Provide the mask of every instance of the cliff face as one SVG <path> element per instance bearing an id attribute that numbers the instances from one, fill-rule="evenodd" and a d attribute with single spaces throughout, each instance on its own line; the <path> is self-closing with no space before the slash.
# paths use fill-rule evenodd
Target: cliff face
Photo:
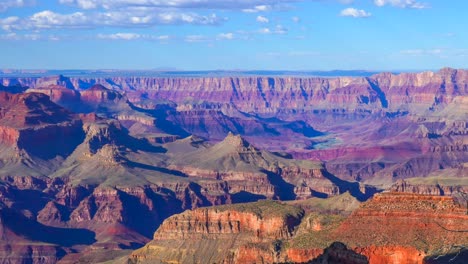
<path id="1" fill-rule="evenodd" d="M 134 134 L 152 139 L 153 134 L 167 134 L 183 137 L 194 134 L 218 141 L 223 139 L 229 131 L 243 135 L 254 141 L 259 148 L 274 151 L 287 151 L 297 158 L 327 161 L 327 169 L 333 174 L 343 179 L 362 181 L 389 187 L 395 179 L 426 176 L 437 170 L 458 168 L 468 161 L 466 136 L 468 132 L 467 117 L 467 71 L 446 68 L 436 72 L 408 73 L 397 74 L 383 73 L 366 78 L 339 77 L 335 78 L 293 77 L 191 77 L 170 78 L 144 77 L 76 78 L 62 77 L 2 79 L 3 85 L 23 85 L 42 90 L 64 105 L 76 99 L 73 94 L 80 93 L 80 104 L 68 105 L 76 111 L 99 111 L 101 115 L 117 118 Z M 55 89 L 54 85 L 60 85 L 67 88 Z M 155 141 L 162 142 L 167 138 L 162 138 Z"/>
<path id="2" fill-rule="evenodd" d="M 155 185 L 138 187 L 112 187 L 87 185 L 77 185 L 63 181 L 59 178 L 54 179 L 26 177 L 8 177 L 3 179 L 0 186 L 0 233 L 2 237 L 0 245 L 0 258 L 10 263 L 55 263 L 69 254 L 73 253 L 75 259 L 112 259 L 112 255 L 105 256 L 108 251 L 116 250 L 125 255 L 125 250 L 138 248 L 148 242 L 157 226 L 165 219 L 175 213 L 179 213 L 187 209 L 216 204 L 229 203 L 229 194 L 211 195 L 208 191 L 215 193 L 223 190 L 223 186 L 203 186 L 204 192 L 200 192 L 201 187 L 193 183 L 180 183 Z"/>
<path id="3" fill-rule="evenodd" d="M 81 119 L 76 115 L 50 101 L 48 96 L 39 93 L 11 94 L 2 92 L 0 95 L 0 146 L 13 147 L 17 156 L 26 155 L 41 157 L 43 159 L 52 159 L 58 156 L 65 157 L 70 154 L 84 136 Z"/>
<path id="4" fill-rule="evenodd" d="M 36 78 L 3 79 L 2 83 L 6 86 L 14 83 L 32 87 L 47 86 L 51 84 L 68 86 L 77 89 L 87 89 L 96 84 L 100 84 L 110 89 L 129 91 L 133 90 L 152 99 L 165 99 L 177 102 L 182 102 L 190 97 L 211 102 L 233 102 L 242 112 L 275 113 L 281 109 L 334 108 L 343 108 L 349 110 L 360 108 L 380 110 L 380 109 L 399 110 L 402 105 L 415 104 L 414 110 L 420 107 L 428 108 L 441 103 L 451 103 L 457 96 L 464 96 L 468 92 L 467 83 L 468 75 L 467 71 L 450 69 L 446 68 L 438 72 L 406 73 L 395 75 L 387 73 L 380 74 L 367 78 L 352 78 L 348 77 L 330 78 L 272 77 L 227 77 L 205 78 L 162 78 L 140 77 L 86 78 L 66 78 L 62 76 L 34 79 Z"/>
<path id="5" fill-rule="evenodd" d="M 165 220 L 154 236 L 153 241 L 141 249 L 133 253 L 131 260 L 144 263 L 167 262 L 175 261 L 181 263 L 188 263 L 192 261 L 210 262 L 243 263 L 247 261 L 254 260 L 258 257 L 269 263 L 278 259 L 273 245 L 270 245 L 272 241 L 289 239 L 292 235 L 294 228 L 299 222 L 303 215 L 303 211 L 301 209 L 271 201 L 264 201 L 255 203 L 242 205 L 234 205 L 188 211 Z M 258 246 L 263 244 L 266 249 Z M 277 248 L 278 254 L 281 249 Z"/>
<path id="6" fill-rule="evenodd" d="M 153 241 L 133 253 L 130 259 L 137 263 L 148 263 L 171 262 L 188 263 L 199 260 L 200 256 L 205 261 L 231 263 L 271 263 L 275 262 L 320 263 L 326 259 L 329 263 L 369 263 L 373 264 L 388 263 L 424 263 L 426 257 L 435 254 L 449 254 L 456 246 L 468 244 L 464 231 L 468 229 L 466 209 L 456 204 L 451 197 L 396 193 L 383 193 L 366 202 L 348 217 L 313 213 L 304 216 L 302 211 L 293 211 L 285 205 L 269 202 L 256 203 L 241 205 L 216 207 L 185 212 L 167 219 L 154 235 Z M 345 245 L 332 241 L 343 241 Z"/>
<path id="7" fill-rule="evenodd" d="M 436 253 L 440 254 L 447 253 L 452 249 L 453 245 L 466 245 L 468 240 L 463 230 L 467 230 L 468 217 L 464 207 L 456 204 L 451 197 L 432 196 L 400 193 L 385 193 L 376 196 L 371 200 L 365 203 L 340 225 L 336 232 L 345 243 L 357 247 L 357 251 L 369 257 L 370 263 L 423 263 L 424 257 Z M 370 247 L 368 240 L 372 242 L 374 248 Z M 394 252 L 385 257 L 385 252 Z"/>
<path id="8" fill-rule="evenodd" d="M 257 201 L 265 198 L 287 200 L 330 197 L 347 191 L 362 202 L 377 190 L 361 183 L 375 184 L 380 187 L 391 186 L 397 179 L 439 175 L 452 179 L 466 174 L 468 125 L 466 121 L 467 105 L 467 71 L 445 69 L 437 73 L 381 74 L 366 78 L 239 77 L 205 78 L 78 78 L 56 77 L 1 80 L 1 90 L 21 91 L 20 85 L 32 87 L 24 94 L 0 93 L 0 202 L 11 223 L 20 222 L 26 231 L 23 237 L 10 235 L 13 224 L 3 227 L 10 239 L 3 247 L 6 257 L 16 246 L 27 261 L 39 262 L 32 251 L 51 255 L 51 261 L 66 258 L 85 261 L 110 258 L 106 250 L 134 249 L 147 243 L 158 226 L 171 215 L 205 206 Z M 317 257 L 334 241 L 344 241 L 353 251 L 360 252 L 376 263 L 395 262 L 410 259 L 417 262 L 444 244 L 465 243 L 457 234 L 437 229 L 439 224 L 449 230 L 465 219 L 448 200 L 417 195 L 399 196 L 390 194 L 365 205 L 348 219 L 305 217 L 298 215 L 279 217 L 264 212 L 269 205 L 258 211 L 248 208 L 194 210 L 171 218 L 162 225 L 147 253 L 137 254 L 135 260 L 154 259 L 152 253 L 160 252 L 169 259 L 177 259 L 193 263 L 192 251 L 209 258 L 204 252 L 212 252 L 213 260 L 230 263 L 288 261 L 307 261 Z M 424 184 L 409 182 L 395 184 L 392 190 L 410 193 L 438 195 L 455 194 L 466 189 L 452 184 Z M 426 232 L 424 228 L 444 235 L 447 239 Z M 186 138 L 191 133 L 206 136 L 207 141 L 194 136 Z M 174 250 L 175 246 L 189 249 L 180 254 Z M 425 244 L 432 241 L 442 241 L 433 248 Z M 370 225 L 372 233 L 363 232 Z M 234 136 L 230 130 L 243 136 Z"/>
<path id="9" fill-rule="evenodd" d="M 440 196 L 452 196 L 458 193 L 465 193 L 468 191 L 467 186 L 457 185 L 450 185 L 446 186 L 438 184 L 412 184 L 403 180 L 398 181 L 392 186 L 391 191 L 398 192 L 409 193 L 420 194 Z"/>

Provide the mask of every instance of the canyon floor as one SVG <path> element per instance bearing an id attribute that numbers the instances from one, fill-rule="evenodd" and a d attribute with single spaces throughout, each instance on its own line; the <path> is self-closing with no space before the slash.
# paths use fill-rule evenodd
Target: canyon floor
<path id="1" fill-rule="evenodd" d="M 467 258 L 468 124 L 468 71 L 446 68 L 436 72 L 406 73 L 399 74 L 379 73 L 368 77 L 254 76 L 202 77 L 119 77 L 13 76 L 0 78 L 0 263 L 372 263 L 462 263 Z"/>

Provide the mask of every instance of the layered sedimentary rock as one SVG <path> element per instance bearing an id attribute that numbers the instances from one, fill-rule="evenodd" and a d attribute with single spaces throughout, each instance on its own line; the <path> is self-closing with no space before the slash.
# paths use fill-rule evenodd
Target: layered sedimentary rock
<path id="1" fill-rule="evenodd" d="M 325 259 L 331 263 L 423 263 L 430 256 L 451 254 L 468 245 L 466 234 L 468 219 L 465 208 L 455 203 L 451 197 L 396 193 L 383 193 L 364 203 L 348 217 L 337 215 L 320 214 L 313 212 L 304 216 L 303 211 L 296 211 L 286 205 L 270 202 L 253 203 L 242 205 L 215 207 L 185 212 L 167 219 L 155 234 L 152 242 L 132 254 L 130 260 L 137 263 L 159 263 L 170 262 L 189 263 L 196 261 L 234 263 L 272 263 L 276 262 L 301 263 L 320 263 Z M 345 245 L 332 241 L 343 241 Z"/>
<path id="2" fill-rule="evenodd" d="M 230 131 L 249 137 L 258 147 L 276 151 L 288 151 L 295 157 L 327 161 L 327 169 L 333 174 L 343 179 L 363 181 L 373 184 L 389 187 L 395 179 L 426 176 L 437 170 L 458 168 L 468 161 L 466 135 L 468 131 L 467 121 L 467 71 L 446 68 L 436 72 L 408 73 L 397 74 L 383 73 L 368 77 L 345 77 L 329 78 L 307 77 L 148 77 L 68 78 L 63 76 L 40 78 L 3 78 L 3 86 L 18 85 L 36 88 L 60 85 L 71 91 L 80 91 L 83 98 L 91 98 L 94 105 L 88 107 L 86 111 L 107 109 L 107 116 L 117 117 L 135 135 L 151 138 L 152 134 L 168 134 L 184 137 L 190 133 L 220 141 Z M 144 109 L 144 114 L 129 106 L 128 102 Z M 324 134 L 317 131 L 327 132 L 327 137 L 316 137 Z M 124 97 L 106 89 L 119 91 Z M 45 92 L 52 95 L 48 87 Z"/>
<path id="3" fill-rule="evenodd" d="M 53 161 L 62 159 L 71 153 L 84 137 L 84 133 L 82 127 L 83 123 L 80 117 L 57 105 L 50 101 L 48 96 L 39 93 L 11 94 L 1 92 L 0 97 L 0 147 L 3 151 L 0 155 L 0 160 L 2 176 L 7 175 L 23 176 L 30 175 L 44 175 L 57 168 L 57 164 Z M 52 161 L 47 166 L 36 159 Z"/>
<path id="4" fill-rule="evenodd" d="M 179 78 L 125 77 L 97 78 L 72 78 L 60 77 L 3 79 L 3 85 L 18 84 L 31 87 L 47 86 L 51 84 L 72 87 L 76 89 L 87 89 L 96 84 L 100 84 L 110 89 L 130 91 L 135 90 L 149 98 L 167 99 L 176 102 L 182 102 L 188 98 L 214 102 L 232 102 L 241 110 L 245 112 L 269 113 L 276 112 L 280 109 L 303 109 L 311 106 L 315 108 L 335 108 L 356 109 L 357 106 L 365 108 L 401 110 L 401 106 L 411 104 L 415 110 L 419 107 L 427 108 L 443 103 L 450 103 L 458 97 L 466 95 L 468 74 L 466 70 L 458 70 L 446 68 L 438 72 L 406 73 L 395 75 L 388 73 L 378 74 L 368 78 L 360 77 L 353 78 L 349 77 L 326 78 L 304 77 L 209 77 L 193 78 L 189 77 Z"/>
<path id="5" fill-rule="evenodd" d="M 370 201 L 365 203 L 340 225 L 336 232 L 344 242 L 354 247 L 357 252 L 368 256 L 370 263 L 423 263 L 425 256 L 436 254 L 441 255 L 449 253 L 458 245 L 468 245 L 468 239 L 465 232 L 468 228 L 468 217 L 466 213 L 466 208 L 455 203 L 453 198 L 449 197 L 396 193 L 385 193 L 376 196 Z"/>
<path id="6" fill-rule="evenodd" d="M 425 182 L 397 182 L 391 190 L 409 193 L 440 195 L 457 195 L 460 205 L 466 188 L 467 140 L 467 71 L 444 69 L 436 73 L 380 74 L 367 78 L 252 77 L 162 78 L 115 77 L 107 78 L 75 78 L 59 77 L 2 79 L 0 89 L 18 93 L 30 86 L 26 94 L 0 94 L 0 201 L 10 221 L 23 224 L 26 240 L 13 236 L 4 245 L 5 256 L 18 248 L 24 262 L 39 262 L 38 253 L 51 256 L 50 261 L 105 261 L 147 243 L 155 229 L 168 217 L 188 209 L 224 204 L 255 201 L 266 198 L 287 200 L 330 197 L 347 192 L 353 199 L 350 203 L 367 200 L 380 188 L 391 187 L 398 179 L 428 176 Z M 384 196 L 363 207 L 346 220 L 343 216 L 320 217 L 312 214 L 318 207 L 323 212 L 349 212 L 350 208 L 330 205 L 322 200 L 302 204 L 310 215 L 297 217 L 303 220 L 294 232 L 288 223 L 281 222 L 280 234 L 271 234 L 260 228 L 259 238 L 253 230 L 235 229 L 237 219 L 220 212 L 193 220 L 189 213 L 165 226 L 164 236 L 184 234 L 200 242 L 199 251 L 220 247 L 230 253 L 223 260 L 234 262 L 308 261 L 319 256 L 333 241 L 342 241 L 351 249 L 366 256 L 375 263 L 389 263 L 406 259 L 417 262 L 439 250 L 444 254 L 451 249 L 437 246 L 467 244 L 450 229 L 461 220 L 466 221 L 448 199 L 410 196 Z M 248 242 L 228 251 L 233 234 Z M 434 248 L 416 243 L 421 241 L 444 241 Z M 211 234 L 224 240 L 202 243 Z M 251 219 L 265 226 L 268 217 Z M 369 226 L 375 227 L 370 238 L 363 230 Z M 171 247 L 171 242 L 160 247 L 152 243 L 156 251 Z M 425 232 L 424 228 L 444 235 L 447 239 Z M 441 220 L 442 231 L 431 221 L 436 218 Z M 399 237 L 400 225 L 409 238 Z M 184 259 L 192 257 L 191 252 L 185 251 Z M 180 228 L 180 233 L 170 233 L 172 228 Z M 405 202 L 416 209 L 404 208 Z M 406 224 L 419 233 L 407 230 Z M 189 134 L 197 134 L 208 138 L 204 139 Z M 221 219 L 219 225 L 211 216 Z M 135 259 L 146 258 L 145 253 Z"/>
<path id="7" fill-rule="evenodd" d="M 443 195 L 450 196 L 455 195 L 458 193 L 468 193 L 468 187 L 461 185 L 445 185 L 437 183 L 433 184 L 412 184 L 409 182 L 402 180 L 398 181 L 392 186 L 391 191 L 409 193 L 419 194 L 434 195 L 445 196 Z M 462 179 L 459 180 L 462 181 Z"/>
<path id="8" fill-rule="evenodd" d="M 294 228 L 299 222 L 303 214 L 301 209 L 270 201 L 265 201 L 251 204 L 226 206 L 204 209 L 199 209 L 171 217 L 164 222 L 155 234 L 152 242 L 141 249 L 133 253 L 131 260 L 140 263 L 160 263 L 169 262 L 190 263 L 194 262 L 217 263 L 237 263 L 256 262 L 258 258 L 269 263 L 277 260 L 271 241 L 286 239 L 290 238 Z M 258 246 L 264 244 L 267 249 L 263 250 Z"/>
<path id="9" fill-rule="evenodd" d="M 199 178 L 209 178 L 229 182 L 230 193 L 249 193 L 269 198 L 277 198 L 285 200 L 310 198 L 315 196 L 324 197 L 333 196 L 344 192 L 352 188 L 352 184 L 346 183 L 328 176 L 319 163 L 307 161 L 300 161 L 284 158 L 269 152 L 260 150 L 238 135 L 230 133 L 224 140 L 210 147 L 197 149 L 174 154 L 175 159 L 169 167 L 181 171 L 190 177 Z"/>

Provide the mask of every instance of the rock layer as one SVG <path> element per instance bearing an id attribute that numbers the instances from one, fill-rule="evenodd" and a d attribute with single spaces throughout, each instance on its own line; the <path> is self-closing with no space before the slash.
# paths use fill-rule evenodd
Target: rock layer
<path id="1" fill-rule="evenodd" d="M 399 193 L 383 193 L 366 202 L 348 217 L 327 215 L 313 213 L 304 216 L 303 211 L 296 211 L 278 203 L 266 202 L 241 205 L 216 207 L 185 212 L 167 219 L 154 235 L 153 241 L 141 249 L 133 253 L 130 259 L 137 263 L 159 263 L 170 262 L 189 263 L 194 260 L 230 263 L 271 263 L 275 262 L 320 263 L 326 259 L 332 263 L 369 263 L 373 264 L 388 263 L 424 263 L 426 256 L 434 254 L 449 254 L 454 247 L 468 245 L 468 241 L 464 232 L 468 229 L 466 209 L 456 204 L 452 197 L 447 197 Z M 333 241 L 342 241 L 352 250 L 347 250 L 343 244 L 332 244 Z M 319 245 L 333 245 L 324 250 Z"/>

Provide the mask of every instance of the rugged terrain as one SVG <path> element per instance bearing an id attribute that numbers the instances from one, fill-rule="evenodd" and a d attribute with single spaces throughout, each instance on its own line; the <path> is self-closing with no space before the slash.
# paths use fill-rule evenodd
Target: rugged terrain
<path id="1" fill-rule="evenodd" d="M 148 137 L 158 142 L 165 142 L 193 134 L 217 141 L 223 139 L 229 131 L 239 134 L 256 143 L 256 147 L 273 151 L 287 151 L 297 158 L 325 161 L 328 171 L 343 179 L 363 181 L 377 185 L 390 186 L 394 179 L 423 176 L 444 173 L 456 176 L 466 172 L 468 93 L 468 71 L 446 68 L 436 72 L 408 73 L 397 74 L 383 73 L 367 77 L 221 77 L 108 77 L 91 78 L 81 77 L 35 77 L 1 78 L 0 83 L 12 90 L 22 91 L 24 87 L 49 94 L 54 101 L 80 111 L 96 110 L 118 119 L 135 135 Z M 118 91 L 124 98 L 104 89 Z M 112 104 L 103 104 L 103 99 L 111 100 Z M 91 108 L 90 100 L 100 105 Z M 131 109 L 124 102 L 131 102 Z"/>
<path id="2" fill-rule="evenodd" d="M 349 216 L 313 212 L 305 213 L 298 203 L 294 206 L 271 201 L 198 209 L 173 216 L 166 220 L 156 232 L 152 241 L 142 248 L 134 252 L 130 258 L 133 263 L 270 263 L 276 262 L 301 263 L 323 263 L 318 260 L 328 257 L 341 259 L 338 263 L 424 263 L 448 254 L 465 254 L 468 238 L 466 234 L 468 227 L 466 208 L 454 202 L 453 198 L 447 197 L 399 193 L 382 193 L 364 203 Z M 334 243 L 333 241 L 343 241 L 351 250 L 346 251 L 346 246 Z M 453 257 L 455 261 L 462 261 L 463 255 Z"/>
<path id="3" fill-rule="evenodd" d="M 184 243 L 178 246 L 189 248 L 182 255 L 167 250 L 167 257 L 185 259 L 208 248 L 226 247 L 243 249 L 227 258 L 232 262 L 250 257 L 247 261 L 308 261 L 320 255 L 334 240 L 343 242 L 353 251 L 368 257 L 371 262 L 392 247 L 420 259 L 439 250 L 450 253 L 446 247 L 460 242 L 456 236 L 441 243 L 437 249 L 414 245 L 411 241 L 390 236 L 360 237 L 359 230 L 368 226 L 415 224 L 405 215 L 431 219 L 433 211 L 419 213 L 409 208 L 388 212 L 404 217 L 393 223 L 364 205 L 352 213 L 363 202 L 384 189 L 407 194 L 407 196 L 378 196 L 382 203 L 403 203 L 398 197 L 419 208 L 415 194 L 455 197 L 458 203 L 466 202 L 468 163 L 468 98 L 468 70 L 446 69 L 436 72 L 394 74 L 384 73 L 366 77 L 160 77 L 7 77 L 0 79 L 0 260 L 14 263 L 97 262 L 124 257 L 149 242 L 158 227 L 152 246 L 157 250 L 173 245 L 179 237 L 174 234 L 173 241 L 163 242 L 176 228 L 191 238 L 192 226 L 198 230 L 194 236 L 203 246 L 206 229 L 221 239 L 198 249 Z M 312 238 L 303 226 L 308 221 L 351 236 L 331 236 L 336 231 L 316 233 Z M 451 219 L 456 209 L 444 198 L 430 198 L 454 210 L 441 210 L 440 219 Z M 260 229 L 259 233 L 243 223 L 246 219 L 261 226 L 277 223 L 279 232 Z M 288 201 L 287 204 L 262 201 L 255 205 L 235 205 L 210 209 L 196 209 L 209 206 L 253 202 L 265 199 Z M 343 254 L 356 257 L 339 244 L 334 244 L 322 258 Z M 272 216 L 268 208 L 285 209 L 286 216 Z M 141 261 L 153 255 L 136 253 L 134 260 Z M 225 260 L 226 256 L 212 254 L 213 261 Z M 442 239 L 422 232 L 424 239 Z M 182 225 L 177 223 L 182 218 L 191 218 Z M 198 220 L 192 224 L 192 213 L 193 209 Z M 328 213 L 331 217 L 317 216 L 317 212 Z M 383 243 L 391 240 L 399 241 L 393 245 Z M 362 242 L 376 239 L 372 245 Z M 197 227 L 203 221 L 210 225 Z"/>

